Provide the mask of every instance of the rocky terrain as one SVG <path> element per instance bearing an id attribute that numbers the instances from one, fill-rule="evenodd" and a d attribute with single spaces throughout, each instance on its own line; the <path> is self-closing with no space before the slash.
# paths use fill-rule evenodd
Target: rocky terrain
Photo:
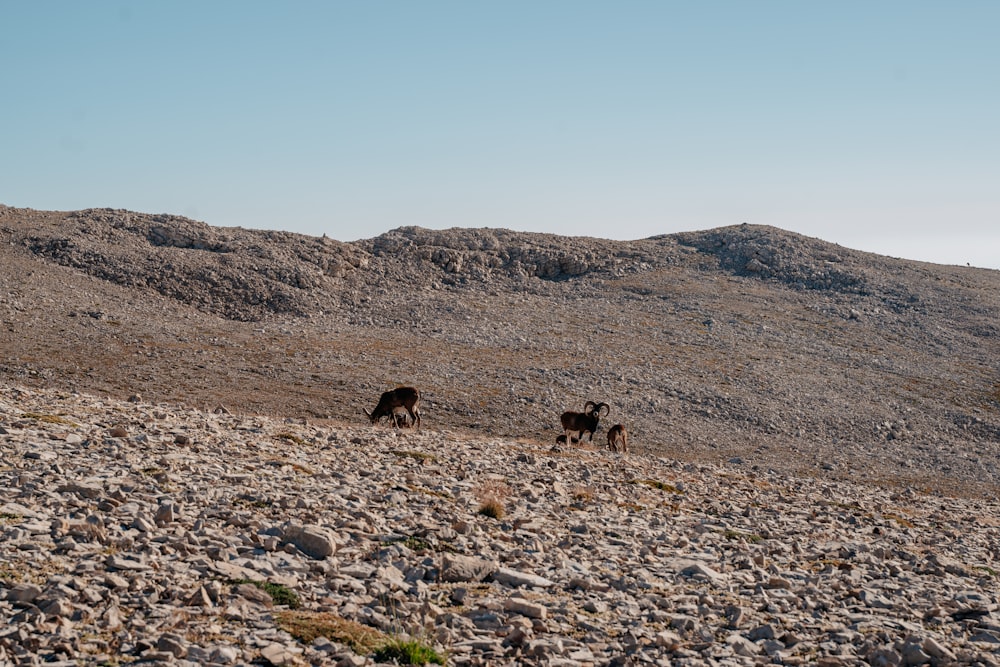
<path id="1" fill-rule="evenodd" d="M 547 444 L 465 435 L 447 430 L 403 430 L 206 412 L 50 390 L 0 389 L 0 636 L 0 664 L 371 665 L 386 642 L 416 642 L 452 665 L 998 665 L 1000 656 L 997 560 L 1000 556 L 1000 507 L 995 500 L 963 499 L 768 472 L 750 475 L 743 466 L 686 463 L 647 454 L 620 455 L 589 447 L 554 452 Z"/>
<path id="2" fill-rule="evenodd" d="M 926 264 L 867 254 L 771 228 L 747 225 L 625 242 L 481 229 L 434 230 L 403 228 L 354 244 L 281 232 L 212 227 L 186 218 L 106 209 L 55 213 L 0 206 L 0 381 L 127 398 L 132 395 L 210 410 L 222 404 L 234 413 L 359 422 L 381 392 L 403 383 L 421 388 L 425 427 L 555 442 L 561 413 L 592 400 L 612 406 L 605 423 L 627 425 L 635 450 L 690 461 L 740 461 L 751 470 L 776 469 L 824 478 L 901 484 L 959 494 L 995 494 L 1000 473 L 1000 271 Z"/>
<path id="3" fill-rule="evenodd" d="M 0 207 L 0 611 L 0 663 L 366 664 L 388 638 L 414 637 L 457 664 L 998 664 L 997 581 L 1000 433 L 1000 271 L 940 266 L 867 254 L 772 228 L 746 225 L 624 242 L 483 229 L 426 230 L 407 226 L 355 244 L 282 232 L 213 227 L 185 218 L 108 209 L 50 212 Z M 421 388 L 421 430 L 372 426 L 363 413 L 386 389 L 405 384 Z M 554 447 L 561 413 L 592 400 L 611 405 L 591 444 Z M 630 454 L 612 455 L 601 445 L 614 422 L 630 431 Z M 486 504 L 501 508 L 500 519 L 478 513 Z"/>

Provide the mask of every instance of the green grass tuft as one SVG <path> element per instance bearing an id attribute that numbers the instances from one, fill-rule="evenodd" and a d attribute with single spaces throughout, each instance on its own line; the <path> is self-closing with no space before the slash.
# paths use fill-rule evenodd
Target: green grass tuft
<path id="1" fill-rule="evenodd" d="M 276 605 L 282 605 L 286 606 L 290 609 L 298 609 L 301 605 L 301 601 L 294 591 L 283 585 L 271 582 L 264 582 L 245 579 L 241 580 L 232 580 L 228 583 L 232 585 L 251 584 L 262 590 L 268 594 Z"/>
<path id="2" fill-rule="evenodd" d="M 445 658 L 431 647 L 418 640 L 393 639 L 375 650 L 374 657 L 377 662 L 393 662 L 404 665 L 422 665 L 430 663 L 442 665 L 446 664 Z"/>

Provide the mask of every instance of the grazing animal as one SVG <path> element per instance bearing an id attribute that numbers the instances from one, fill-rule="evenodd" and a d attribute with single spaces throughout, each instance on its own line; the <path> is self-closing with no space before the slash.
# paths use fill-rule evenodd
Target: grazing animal
<path id="1" fill-rule="evenodd" d="M 396 427 L 401 429 L 411 427 L 412 423 L 409 417 L 409 414 L 406 408 L 402 406 L 394 407 L 389 414 L 380 416 L 377 421 L 380 425 L 385 418 Z"/>
<path id="2" fill-rule="evenodd" d="M 621 424 L 617 424 L 610 428 L 607 434 L 608 447 L 611 452 L 628 453 L 628 434 L 626 428 Z"/>
<path id="3" fill-rule="evenodd" d="M 382 394 L 375 408 L 370 411 L 363 409 L 373 425 L 383 418 L 388 416 L 395 426 L 399 429 L 401 420 L 405 423 L 407 415 L 415 428 L 420 426 L 420 415 L 418 407 L 420 398 L 419 391 L 412 387 L 400 387 L 393 390 L 387 391 Z M 402 408 L 398 417 L 396 410 Z"/>
<path id="4" fill-rule="evenodd" d="M 407 428 L 412 425 L 409 419 L 408 413 L 405 407 L 401 406 L 392 409 L 392 418 L 396 427 L 399 428 Z"/>
<path id="5" fill-rule="evenodd" d="M 578 441 L 582 441 L 585 434 L 589 433 L 589 439 L 590 443 L 599 423 L 602 408 L 606 411 L 605 415 L 609 413 L 610 409 L 607 403 L 596 403 L 592 401 L 587 401 L 583 413 L 568 411 L 561 414 L 561 423 L 568 439 L 571 433 L 578 433 Z"/>

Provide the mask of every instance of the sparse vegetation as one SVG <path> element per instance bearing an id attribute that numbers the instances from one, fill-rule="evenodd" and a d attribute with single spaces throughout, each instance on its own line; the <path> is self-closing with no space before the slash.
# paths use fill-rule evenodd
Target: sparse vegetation
<path id="1" fill-rule="evenodd" d="M 505 502 L 511 493 L 511 489 L 505 481 L 498 479 L 487 479 L 478 486 L 474 492 L 479 504 L 477 513 L 494 519 L 502 519 L 505 515 Z"/>
<path id="2" fill-rule="evenodd" d="M 379 662 L 395 662 L 402 665 L 446 664 L 445 658 L 432 647 L 420 640 L 395 638 L 375 650 L 374 655 L 375 660 Z"/>
<path id="3" fill-rule="evenodd" d="M 244 506 L 260 509 L 264 509 L 272 507 L 274 503 L 270 500 L 265 498 L 259 498 L 244 494 L 233 497 L 232 504 L 237 507 Z"/>
<path id="4" fill-rule="evenodd" d="M 476 513 L 494 519 L 502 519 L 505 515 L 505 509 L 502 503 L 496 500 L 492 499 L 490 500 L 482 501 Z"/>
<path id="5" fill-rule="evenodd" d="M 910 520 L 898 514 L 894 513 L 886 513 L 882 516 L 886 519 L 894 521 L 902 527 L 907 528 L 914 528 L 914 523 Z"/>
<path id="6" fill-rule="evenodd" d="M 413 459 L 422 463 L 434 462 L 437 459 L 433 455 L 418 451 L 404 450 L 392 450 L 391 453 L 401 458 L 408 458 Z"/>
<path id="7" fill-rule="evenodd" d="M 331 641 L 338 642 L 347 646 L 360 655 L 367 655 L 372 653 L 380 646 L 386 643 L 389 639 L 386 635 L 372 628 L 327 612 L 293 611 L 280 611 L 275 616 L 279 628 L 287 632 L 304 644 L 309 644 L 319 637 L 325 637 Z"/>
<path id="8" fill-rule="evenodd" d="M 445 658 L 424 640 L 409 638 L 391 637 L 375 629 L 328 612 L 282 611 L 275 615 L 278 626 L 304 644 L 312 643 L 317 637 L 325 637 L 331 641 L 343 644 L 359 655 L 371 655 L 379 662 L 392 662 L 405 665 L 446 664 Z"/>
<path id="9" fill-rule="evenodd" d="M 250 584 L 266 592 L 271 598 L 274 604 L 286 606 L 290 609 L 297 609 L 301 606 L 301 602 L 298 596 L 294 591 L 283 585 L 271 582 L 244 579 L 240 580 L 230 580 L 230 585 Z"/>
<path id="10" fill-rule="evenodd" d="M 401 539 L 386 540 L 385 544 L 400 544 L 415 552 L 420 553 L 431 550 L 432 546 L 428 541 L 422 538 L 414 536 L 408 536 Z"/>
<path id="11" fill-rule="evenodd" d="M 29 419 L 45 423 L 66 425 L 73 427 L 79 426 L 71 420 L 61 416 L 35 413 L 22 413 L 22 419 Z"/>
<path id="12" fill-rule="evenodd" d="M 305 445 L 305 440 L 299 436 L 292 433 L 286 432 L 276 433 L 274 437 L 277 439 L 288 441 L 298 445 Z"/>
<path id="13" fill-rule="evenodd" d="M 764 538 L 758 534 L 742 532 L 736 530 L 728 529 L 723 532 L 724 537 L 729 540 L 740 541 L 745 541 L 754 544 L 762 542 Z"/>

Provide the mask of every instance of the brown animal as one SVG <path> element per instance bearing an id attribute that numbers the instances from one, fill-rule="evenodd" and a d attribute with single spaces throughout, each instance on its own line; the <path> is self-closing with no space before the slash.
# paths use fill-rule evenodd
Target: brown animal
<path id="1" fill-rule="evenodd" d="M 409 418 L 408 412 L 404 406 L 400 406 L 392 409 L 392 418 L 397 428 L 407 428 L 413 425 Z"/>
<path id="2" fill-rule="evenodd" d="M 596 403 L 592 401 L 587 401 L 583 413 L 568 411 L 561 414 L 561 424 L 569 439 L 571 433 L 578 433 L 578 441 L 582 441 L 585 434 L 589 433 L 589 440 L 591 443 L 595 431 L 598 426 L 602 409 L 606 410 L 605 415 L 609 413 L 610 409 L 607 403 Z"/>
<path id="3" fill-rule="evenodd" d="M 621 424 L 617 424 L 610 428 L 607 434 L 608 447 L 611 452 L 628 453 L 628 434 L 626 428 Z"/>
<path id="4" fill-rule="evenodd" d="M 557 437 L 556 442 L 557 446 L 560 445 L 567 445 L 567 434 L 563 434 L 558 436 Z M 569 440 L 572 444 L 576 444 L 580 441 L 575 437 L 570 437 Z"/>
<path id="5" fill-rule="evenodd" d="M 373 425 L 383 418 L 388 416 L 392 421 L 394 426 L 399 428 L 401 421 L 405 422 L 406 417 L 401 413 L 397 416 L 396 412 L 397 408 L 403 408 L 415 428 L 420 426 L 420 415 L 418 407 L 420 398 L 419 391 L 412 387 L 400 387 L 393 390 L 387 391 L 382 394 L 375 408 L 370 411 L 363 409 Z"/>

